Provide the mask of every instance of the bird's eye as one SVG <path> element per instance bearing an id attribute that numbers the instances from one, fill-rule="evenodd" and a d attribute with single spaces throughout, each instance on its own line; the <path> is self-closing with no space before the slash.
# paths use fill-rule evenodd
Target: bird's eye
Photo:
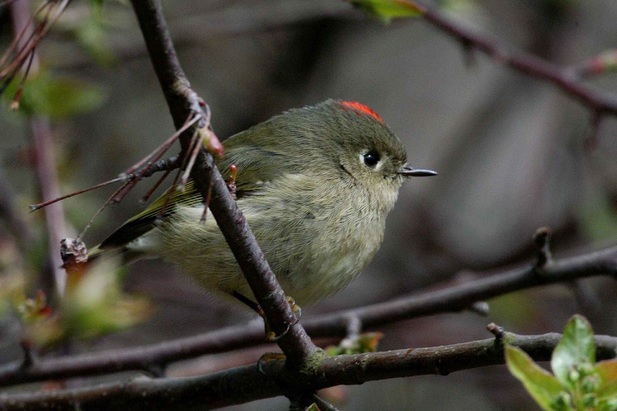
<path id="1" fill-rule="evenodd" d="M 380 156 L 378 152 L 373 150 L 372 150 L 362 155 L 362 157 L 364 164 L 371 168 L 373 168 L 378 164 L 380 160 Z"/>

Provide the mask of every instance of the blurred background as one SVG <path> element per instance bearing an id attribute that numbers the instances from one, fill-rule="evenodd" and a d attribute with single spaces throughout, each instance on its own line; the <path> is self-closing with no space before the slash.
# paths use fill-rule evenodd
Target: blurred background
<path id="1" fill-rule="evenodd" d="M 313 307 L 303 307 L 303 317 L 378 302 L 430 287 L 470 281 L 534 259 L 531 237 L 539 226 L 553 228 L 553 252 L 556 258 L 610 246 L 617 240 L 617 138 L 617 118 L 604 117 L 594 132 L 591 111 L 553 86 L 501 66 L 480 53 L 471 51 L 421 19 L 397 20 L 389 24 L 370 18 L 343 1 L 303 0 L 211 1 L 162 1 L 180 59 L 193 87 L 210 105 L 215 132 L 223 139 L 284 110 L 335 98 L 358 100 L 377 110 L 404 143 L 411 166 L 438 170 L 438 177 L 407 182 L 390 217 L 383 247 L 361 277 L 341 293 Z M 62 195 L 113 178 L 150 152 L 175 131 L 131 8 L 122 2 L 105 2 L 100 10 L 77 0 L 67 10 L 39 47 L 39 75 L 72 80 L 71 87 L 84 92 L 83 103 L 63 113 L 46 113 L 53 136 L 51 154 Z M 503 44 L 507 51 L 530 53 L 564 67 L 576 67 L 617 44 L 617 3 L 611 0 L 445 0 L 428 3 L 458 22 Z M 582 313 L 590 320 L 596 333 L 617 335 L 615 283 L 602 277 L 521 292 L 491 300 L 487 318 L 467 311 L 407 321 L 378 329 L 385 334 L 380 349 L 431 346 L 487 338 L 486 325 L 493 321 L 516 333 L 560 332 L 571 314 Z M 32 296 L 60 261 L 49 261 L 48 231 L 42 211 L 29 213 L 29 205 L 42 201 L 46 184 L 35 171 L 37 163 L 32 117 L 9 111 L 6 98 L 0 111 L 0 274 L 23 282 Z M 252 320 L 251 313 L 216 303 L 169 264 L 154 260 L 137 262 L 126 271 L 122 289 L 150 301 L 149 317 L 137 325 L 93 339 L 72 339 L 47 355 L 87 352 L 149 343 L 195 334 Z M 426 376 L 369 383 L 360 386 L 331 389 L 329 393 L 343 409 L 510 410 L 536 409 L 526 393 L 503 366 L 454 373 L 446 377 Z M 138 200 L 155 180 L 147 180 L 118 205 L 104 210 L 84 237 L 86 244 L 93 247 L 125 220 L 145 207 Z M 53 245 L 80 232 L 114 189 L 106 188 L 64 201 L 65 230 Z M 252 362 L 263 353 L 261 349 L 208 357 L 171 367 L 175 376 L 208 372 L 218 368 Z M 19 341 L 22 331 L 5 303 L 0 328 L 0 362 L 20 359 Z M 11 17 L 7 5 L 0 7 L 0 44 L 5 50 L 12 38 Z M 235 410 L 288 409 L 284 397 L 231 408 Z M 614 73 L 587 79 L 588 85 L 608 93 L 617 91 Z"/>

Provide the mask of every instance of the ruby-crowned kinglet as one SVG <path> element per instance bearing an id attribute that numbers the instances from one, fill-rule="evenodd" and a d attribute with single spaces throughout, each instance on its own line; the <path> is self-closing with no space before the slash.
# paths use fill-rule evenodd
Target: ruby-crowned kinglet
<path id="1" fill-rule="evenodd" d="M 229 138 L 224 143 L 224 156 L 215 163 L 224 176 L 232 164 L 237 167 L 237 202 L 283 289 L 300 304 L 313 303 L 345 287 L 370 261 L 379 248 L 384 235 L 386 217 L 396 201 L 399 189 L 407 177 L 436 175 L 431 171 L 407 167 L 405 149 L 379 115 L 359 102 L 328 100 L 318 105 L 290 110 Z M 178 191 L 165 200 L 165 195 L 140 214 L 128 221 L 100 245 L 100 250 L 119 249 L 132 257 L 154 255 L 175 263 L 207 290 L 254 298 L 214 218 L 208 213 L 205 222 L 199 222 L 204 211 L 201 196 L 190 187 L 183 192 Z"/>

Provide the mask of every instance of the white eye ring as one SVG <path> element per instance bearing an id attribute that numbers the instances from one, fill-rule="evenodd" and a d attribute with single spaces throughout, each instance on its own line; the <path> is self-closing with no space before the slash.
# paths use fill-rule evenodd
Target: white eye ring
<path id="1" fill-rule="evenodd" d="M 381 157 L 379 153 L 375 150 L 370 150 L 360 155 L 360 160 L 363 164 L 372 169 L 376 169 L 379 164 L 381 160 Z"/>

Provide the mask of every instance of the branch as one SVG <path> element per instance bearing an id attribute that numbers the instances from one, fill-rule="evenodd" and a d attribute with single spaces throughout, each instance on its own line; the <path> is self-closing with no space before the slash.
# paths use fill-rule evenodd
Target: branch
<path id="1" fill-rule="evenodd" d="M 323 316 L 316 320 L 303 322 L 313 338 L 328 335 L 344 335 L 345 329 L 344 318 L 358 318 L 362 323 L 364 328 L 374 327 L 406 319 L 446 312 L 452 312 L 470 309 L 474 303 L 513 292 L 544 285 L 560 283 L 600 275 L 608 275 L 617 279 L 617 246 L 606 249 L 561 260 L 548 260 L 543 266 L 536 263 L 452 287 L 425 292 L 416 296 L 409 296 L 378 304 Z"/>
<path id="2" fill-rule="evenodd" d="M 30 382 L 98 375 L 133 370 L 148 370 L 155 366 L 163 367 L 172 362 L 195 357 L 209 353 L 219 353 L 264 343 L 263 327 L 255 323 L 252 325 L 243 325 L 231 327 L 192 337 L 173 340 L 151 345 L 125 349 L 111 350 L 75 356 L 68 356 L 44 360 L 34 360 L 30 366 L 24 368 L 21 361 L 6 364 L 0 368 L 0 386 L 7 386 Z"/>
<path id="3" fill-rule="evenodd" d="M 292 366 L 300 366 L 306 358 L 317 351 L 317 347 L 313 344 L 290 308 L 285 295 L 272 272 L 247 223 L 231 196 L 221 175 L 213 164 L 212 156 L 202 148 L 198 154 L 190 174 L 204 199 L 208 198 L 211 189 L 211 200 L 209 207 L 261 307 L 272 330 L 281 337 L 277 342 Z M 204 103 L 191 88 L 177 57 L 167 27 L 159 0 L 131 0 L 154 68 L 171 112 L 176 128 L 180 128 L 187 118 L 197 115 L 209 120 L 209 116 L 203 110 Z M 182 159 L 190 154 L 192 130 L 180 136 Z M 205 122 L 199 127 L 209 129 L 209 123 Z"/>
<path id="4" fill-rule="evenodd" d="M 617 100 L 614 96 L 599 92 L 589 87 L 580 81 L 579 70 L 561 67 L 530 54 L 520 53 L 508 53 L 502 45 L 461 25 L 446 17 L 438 11 L 427 7 L 413 0 L 423 11 L 422 17 L 428 22 L 440 30 L 460 41 L 467 48 L 477 49 L 491 58 L 498 63 L 514 69 L 522 73 L 551 83 L 567 94 L 578 100 L 598 115 L 603 114 L 617 115 Z"/>
<path id="5" fill-rule="evenodd" d="M 617 246 L 595 252 L 559 260 L 545 258 L 548 249 L 544 230 L 537 230 L 536 243 L 539 253 L 537 262 L 485 278 L 445 288 L 404 297 L 391 301 L 320 316 L 319 318 L 303 320 L 306 329 L 313 338 L 322 337 L 347 336 L 350 320 L 358 321 L 361 328 L 374 328 L 401 320 L 468 309 L 476 302 L 536 286 L 568 282 L 577 279 L 601 275 L 609 275 L 617 278 Z M 172 362 L 202 355 L 229 351 L 263 343 L 263 330 L 258 326 L 241 325 L 227 328 L 198 336 L 170 341 L 144 347 L 105 351 L 100 353 L 36 361 L 29 367 L 23 368 L 20 361 L 5 365 L 0 370 L 0 386 L 14 385 L 22 383 L 80 376 L 89 376 L 131 370 L 147 370 L 152 366 L 163 366 Z"/>
<path id="6" fill-rule="evenodd" d="M 26 78 L 29 72 L 34 75 L 40 70 L 40 66 L 38 54 L 34 46 L 42 37 L 44 33 L 61 13 L 65 5 L 59 5 L 56 17 L 48 21 L 44 20 L 43 26 L 34 27 L 34 17 L 30 11 L 30 5 L 28 1 L 17 1 L 11 4 L 11 11 L 14 29 L 15 46 L 22 51 L 13 60 L 15 74 L 21 70 Z M 46 199 L 58 197 L 60 192 L 60 188 L 53 131 L 49 119 L 42 115 L 33 115 L 28 118 L 32 132 L 32 140 L 35 153 L 35 170 L 41 197 Z M 66 272 L 60 268 L 61 260 L 58 251 L 58 240 L 67 232 L 68 224 L 66 223 L 63 206 L 59 203 L 45 209 L 45 219 L 47 238 L 48 266 L 46 271 L 50 278 L 42 278 L 48 291 L 53 291 L 59 296 L 63 296 L 66 280 Z M 7 82 L 11 81 L 11 75 L 7 75 Z M 29 61 L 28 66 L 24 67 L 26 61 Z M 43 28 L 45 24 L 49 24 L 48 28 Z M 53 7 L 49 7 L 50 13 Z"/>
<path id="7" fill-rule="evenodd" d="M 141 378 L 126 382 L 107 383 L 91 387 L 32 393 L 0 394 L 0 401 L 5 411 L 15 410 L 70 409 L 90 410 L 107 409 L 140 410 L 198 410 L 232 405 L 282 395 L 288 395 L 300 386 L 306 392 L 342 384 L 355 385 L 370 381 L 421 375 L 447 375 L 451 372 L 493 365 L 504 364 L 503 339 L 499 336 L 495 338 L 442 346 L 328 357 L 309 373 L 294 371 L 285 366 L 282 360 L 273 360 L 257 365 L 247 366 L 200 377 L 151 379 Z M 545 361 L 550 359 L 552 352 L 561 338 L 561 334 L 551 333 L 535 336 L 522 336 L 506 333 L 508 343 L 520 347 L 536 361 Z M 614 358 L 617 351 L 617 337 L 596 336 L 597 360 Z"/>

